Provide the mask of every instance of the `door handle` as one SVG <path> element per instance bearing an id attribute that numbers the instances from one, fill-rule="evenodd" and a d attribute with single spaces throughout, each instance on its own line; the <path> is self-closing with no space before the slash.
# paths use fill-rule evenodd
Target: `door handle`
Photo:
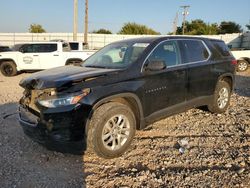
<path id="1" fill-rule="evenodd" d="M 40 55 L 33 55 L 34 57 L 38 57 Z"/>
<path id="2" fill-rule="evenodd" d="M 55 56 L 60 56 L 58 55 L 54 54 L 56 55 L 52 55 Z"/>

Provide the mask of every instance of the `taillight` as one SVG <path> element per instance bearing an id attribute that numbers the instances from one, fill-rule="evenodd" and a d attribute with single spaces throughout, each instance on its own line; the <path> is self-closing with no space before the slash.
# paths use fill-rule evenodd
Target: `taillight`
<path id="1" fill-rule="evenodd" d="M 237 60 L 232 60 L 231 63 L 233 65 L 237 65 Z"/>

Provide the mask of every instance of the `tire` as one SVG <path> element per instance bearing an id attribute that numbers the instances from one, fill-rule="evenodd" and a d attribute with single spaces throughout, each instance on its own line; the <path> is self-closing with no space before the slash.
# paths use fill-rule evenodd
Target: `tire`
<path id="1" fill-rule="evenodd" d="M 239 60 L 237 64 L 237 71 L 240 72 L 246 71 L 248 67 L 248 62 L 245 60 Z"/>
<path id="2" fill-rule="evenodd" d="M 1 73 L 5 76 L 9 77 L 14 76 L 17 74 L 17 71 L 15 63 L 11 61 L 4 61 L 6 62 L 2 62 L 0 66 Z"/>
<path id="3" fill-rule="evenodd" d="M 208 106 L 209 111 L 215 113 L 222 113 L 226 111 L 230 103 L 231 91 L 231 87 L 228 82 L 224 81 L 219 81 L 217 84 L 213 97 L 213 98 L 211 102 Z"/>
<path id="4" fill-rule="evenodd" d="M 136 122 L 135 117 L 131 109 L 127 106 L 123 104 L 115 102 L 111 102 L 103 105 L 98 108 L 94 112 L 89 124 L 88 130 L 87 141 L 88 149 L 93 151 L 99 156 L 105 158 L 113 158 L 121 156 L 127 149 L 130 145 L 133 139 L 135 132 Z"/>

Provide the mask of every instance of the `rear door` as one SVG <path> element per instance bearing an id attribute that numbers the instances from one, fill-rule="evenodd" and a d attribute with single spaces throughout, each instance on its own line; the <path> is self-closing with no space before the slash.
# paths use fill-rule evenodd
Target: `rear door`
<path id="1" fill-rule="evenodd" d="M 40 44 L 39 53 L 40 51 L 39 59 L 40 57 L 40 63 L 41 69 L 47 69 L 61 66 L 65 65 L 64 58 L 63 60 L 62 53 L 59 53 L 58 47 L 57 43 L 46 43 L 44 44 Z"/>
<path id="2" fill-rule="evenodd" d="M 187 65 L 188 69 L 187 74 L 188 79 L 187 88 L 187 100 L 189 101 L 193 99 L 197 99 L 198 97 L 207 96 L 213 94 L 214 88 L 214 83 L 215 81 L 213 77 L 211 72 L 212 70 L 212 63 L 210 60 L 211 53 L 204 41 L 197 39 L 185 39 L 187 40 L 183 40 L 179 41 L 179 42 L 183 57 L 183 63 Z"/>
<path id="3" fill-rule="evenodd" d="M 144 87 L 144 106 L 145 116 L 148 116 L 156 112 L 181 103 L 185 103 L 186 91 L 186 81 L 187 83 L 186 74 L 186 65 L 181 64 L 180 52 L 178 42 L 174 40 L 169 41 L 165 41 L 160 43 L 153 51 L 146 61 L 144 68 L 144 72 L 145 76 L 144 78 L 145 82 Z M 157 60 L 164 61 L 167 67 L 165 70 L 156 72 L 152 71 L 151 72 L 145 71 L 145 68 L 150 61 Z"/>

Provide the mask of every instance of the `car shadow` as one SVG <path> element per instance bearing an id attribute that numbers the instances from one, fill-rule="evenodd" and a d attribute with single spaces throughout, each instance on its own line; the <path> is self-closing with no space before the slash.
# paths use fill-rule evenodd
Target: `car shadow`
<path id="1" fill-rule="evenodd" d="M 85 171 L 83 159 L 83 155 L 75 155 L 62 153 L 48 150 L 41 145 L 33 141 L 25 135 L 18 121 L 18 103 L 7 103 L 5 104 L 0 104 L 0 167 L 0 174 L 5 178 L 0 178 L 0 187 L 86 187 L 84 171 Z"/>

